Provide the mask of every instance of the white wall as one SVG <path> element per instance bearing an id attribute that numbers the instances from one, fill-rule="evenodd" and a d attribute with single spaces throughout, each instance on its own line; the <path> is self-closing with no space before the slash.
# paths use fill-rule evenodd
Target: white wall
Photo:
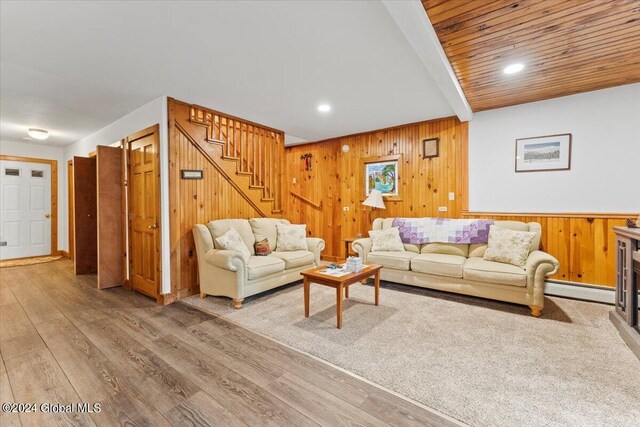
<path id="1" fill-rule="evenodd" d="M 469 211 L 564 213 L 573 212 L 640 213 L 640 83 L 476 113 L 469 125 Z M 572 149 L 571 170 L 565 171 L 515 173 L 515 139 L 562 133 L 572 133 Z"/>
<path id="2" fill-rule="evenodd" d="M 63 157 L 65 162 L 74 156 L 87 156 L 98 145 L 109 145 L 126 137 L 131 134 L 157 124 L 161 124 L 159 132 L 160 148 L 161 222 L 161 244 L 163 249 L 161 256 L 163 293 L 170 293 L 170 274 L 169 265 L 170 261 L 169 244 L 169 192 L 168 141 L 167 96 L 161 96 L 146 104 L 90 135 L 74 143 L 64 147 Z M 66 221 L 68 206 L 68 197 L 65 190 L 64 199 L 64 217 Z"/>
<path id="3" fill-rule="evenodd" d="M 44 144 L 39 144 L 27 142 L 0 141 L 0 154 L 6 155 L 54 160 L 58 162 L 57 168 L 58 170 L 58 250 L 68 250 L 68 240 L 67 225 L 68 221 L 62 201 L 66 198 L 66 163 L 63 159 L 63 148 Z"/>

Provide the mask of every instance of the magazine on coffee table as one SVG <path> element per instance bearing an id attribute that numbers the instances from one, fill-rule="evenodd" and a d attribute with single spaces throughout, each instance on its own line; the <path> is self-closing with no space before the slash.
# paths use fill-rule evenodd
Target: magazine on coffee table
<path id="1" fill-rule="evenodd" d="M 347 271 L 345 268 L 346 264 L 342 264 L 337 266 L 339 267 L 334 269 L 327 268 L 323 270 L 318 271 L 317 273 L 328 275 L 334 277 L 341 277 L 352 273 L 351 271 Z M 368 265 L 362 265 L 363 269 L 368 267 Z"/>

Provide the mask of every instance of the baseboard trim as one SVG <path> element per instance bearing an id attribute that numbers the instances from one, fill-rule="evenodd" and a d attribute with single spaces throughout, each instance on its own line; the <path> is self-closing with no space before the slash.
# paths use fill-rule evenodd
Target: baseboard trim
<path id="1" fill-rule="evenodd" d="M 545 288 L 545 295 L 562 297 L 593 302 L 602 303 L 612 305 L 615 303 L 615 289 L 611 287 L 581 284 L 572 282 L 547 280 Z"/>

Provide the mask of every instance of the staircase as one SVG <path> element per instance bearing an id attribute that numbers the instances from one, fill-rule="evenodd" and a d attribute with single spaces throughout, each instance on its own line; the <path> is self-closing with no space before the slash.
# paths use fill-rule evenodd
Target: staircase
<path id="1" fill-rule="evenodd" d="M 229 180 L 263 216 L 278 215 L 283 213 L 282 207 L 281 184 L 282 159 L 284 158 L 284 133 L 280 131 L 200 107 L 191 105 L 189 121 L 193 124 L 206 127 L 206 144 L 220 147 L 215 152 L 208 147 L 203 147 L 201 141 L 192 141 L 199 145 L 209 159 Z"/>

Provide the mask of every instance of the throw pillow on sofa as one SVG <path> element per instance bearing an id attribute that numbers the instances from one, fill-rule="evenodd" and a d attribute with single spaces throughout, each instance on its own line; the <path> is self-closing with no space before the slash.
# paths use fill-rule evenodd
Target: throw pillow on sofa
<path id="1" fill-rule="evenodd" d="M 265 239 L 255 243 L 254 248 L 255 246 L 255 252 L 256 256 L 266 256 L 270 254 L 271 254 L 271 250 L 270 246 L 269 241 L 266 237 Z"/>
<path id="2" fill-rule="evenodd" d="M 488 245 L 483 257 L 484 260 L 511 264 L 520 267 L 524 267 L 529 254 L 530 247 L 533 240 L 536 236 L 536 232 L 514 231 L 491 224 L 488 237 Z"/>
<path id="3" fill-rule="evenodd" d="M 373 230 L 369 232 L 372 244 L 371 252 L 382 251 L 405 251 L 404 245 L 402 241 L 397 226 L 382 230 Z"/>
<path id="4" fill-rule="evenodd" d="M 287 251 L 308 250 L 308 247 L 306 239 L 306 225 L 294 225 L 276 224 L 277 232 L 277 238 L 276 251 Z"/>
<path id="5" fill-rule="evenodd" d="M 240 253 L 245 262 L 248 262 L 251 254 L 239 233 L 233 228 L 229 228 L 225 233 L 220 236 L 216 238 L 216 244 L 223 249 L 228 250 L 236 251 Z"/>

